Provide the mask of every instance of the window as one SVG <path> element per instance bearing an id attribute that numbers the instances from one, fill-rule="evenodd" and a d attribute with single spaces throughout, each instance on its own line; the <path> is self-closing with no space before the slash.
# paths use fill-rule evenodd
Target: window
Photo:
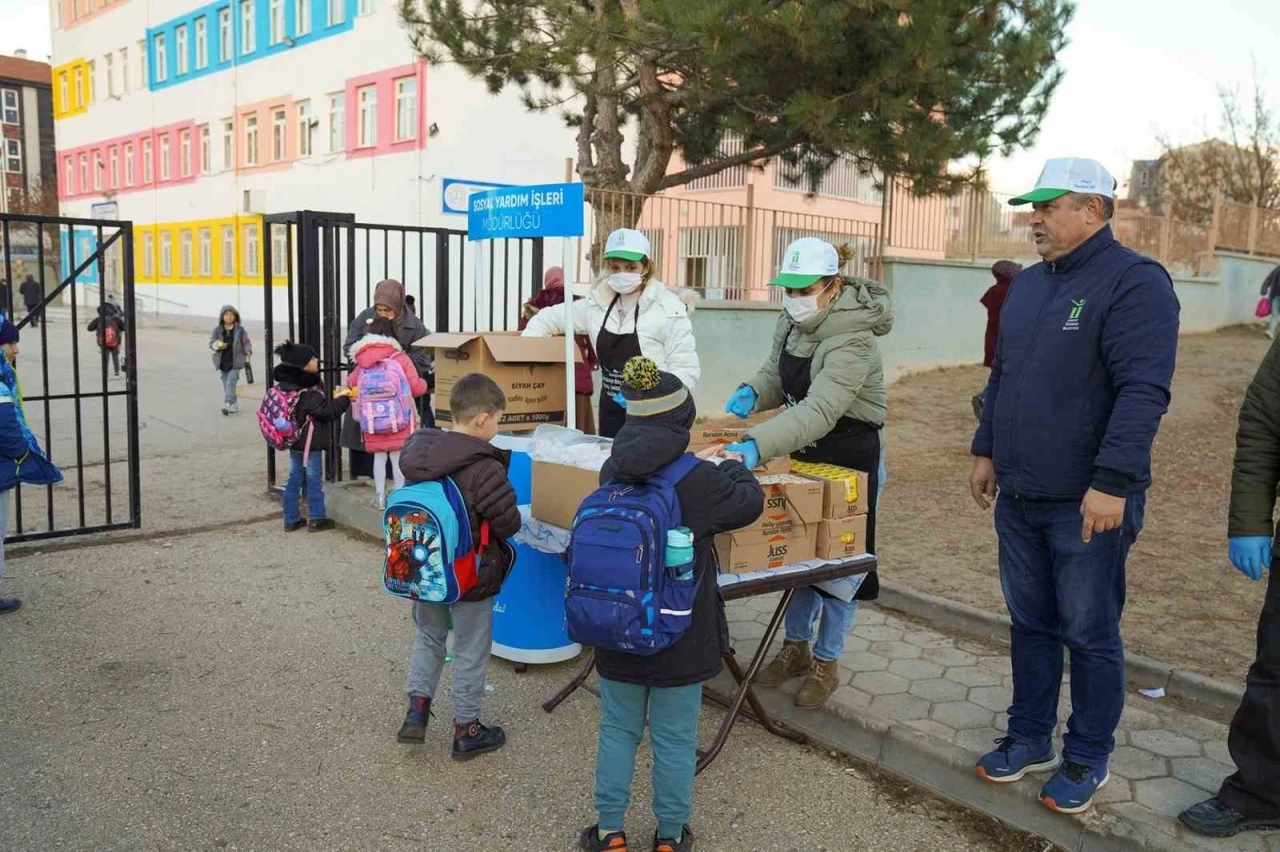
<path id="1" fill-rule="evenodd" d="M 6 139 L 4 155 L 4 170 L 13 173 L 22 173 L 22 144 L 20 140 L 14 139 Z"/>
<path id="2" fill-rule="evenodd" d="M 191 153 L 191 133 L 188 129 L 180 132 L 180 149 L 179 153 L 180 163 L 180 175 L 183 177 L 188 177 L 192 175 Z"/>
<path id="3" fill-rule="evenodd" d="M 209 174 L 211 171 L 211 139 L 209 126 L 207 124 L 199 126 L 200 148 L 200 170 L 202 174 Z"/>
<path id="4" fill-rule="evenodd" d="M 221 256 L 222 276 L 226 278 L 234 277 L 235 271 L 235 239 L 233 226 L 225 225 L 222 228 L 222 249 Z"/>
<path id="5" fill-rule="evenodd" d="M 65 188 L 64 195 L 72 195 L 76 194 L 75 183 L 75 171 L 73 158 L 70 156 L 63 157 L 63 165 Z"/>
<path id="6" fill-rule="evenodd" d="M 270 44 L 275 45 L 282 43 L 285 36 L 285 27 L 284 0 L 270 0 L 269 10 L 270 24 Z"/>
<path id="7" fill-rule="evenodd" d="M 89 162 L 87 153 L 81 153 L 79 157 L 80 174 L 79 187 L 80 194 L 88 192 L 90 188 L 89 175 Z"/>
<path id="8" fill-rule="evenodd" d="M 358 5 L 358 15 L 365 15 L 372 14 L 376 9 L 376 4 L 375 0 L 359 0 Z"/>
<path id="9" fill-rule="evenodd" d="M 376 86 L 371 85 L 360 88 L 357 93 L 359 108 L 358 147 L 371 147 L 377 145 L 377 93 Z"/>
<path id="10" fill-rule="evenodd" d="M 171 148 L 170 139 L 168 134 L 160 134 L 159 139 L 158 155 L 159 163 L 159 181 L 168 181 L 171 177 Z"/>
<path id="11" fill-rule="evenodd" d="M 180 262 L 179 273 L 180 277 L 187 278 L 191 277 L 192 273 L 192 233 L 190 229 L 183 229 L 180 233 Z"/>
<path id="12" fill-rule="evenodd" d="M 109 150 L 109 187 L 114 190 L 120 186 L 119 180 L 120 176 L 119 169 L 119 150 L 118 146 L 112 146 Z"/>
<path id="13" fill-rule="evenodd" d="M 103 167 L 102 154 L 100 150 L 96 150 L 93 154 L 93 166 L 92 173 L 93 187 L 94 191 L 101 191 L 103 182 Z"/>
<path id="14" fill-rule="evenodd" d="M 107 96 L 111 98 L 115 96 L 114 69 L 114 58 L 113 54 L 109 53 L 103 56 L 104 64 L 104 72 L 106 83 Z"/>
<path id="15" fill-rule="evenodd" d="M 271 229 L 272 249 L 272 276 L 278 278 L 283 278 L 287 276 L 288 260 L 287 225 L 272 225 Z"/>
<path id="16" fill-rule="evenodd" d="M 87 103 L 92 104 L 96 103 L 96 63 L 92 60 L 86 61 L 87 91 Z"/>
<path id="17" fill-rule="evenodd" d="M 129 63 L 128 48 L 121 48 L 118 52 L 119 56 L 119 60 L 121 87 L 120 86 L 121 94 L 129 92 Z"/>
<path id="18" fill-rule="evenodd" d="M 146 40 L 138 40 L 137 45 L 136 54 L 138 58 L 140 87 L 145 88 L 147 83 L 147 56 L 148 56 Z"/>
<path id="19" fill-rule="evenodd" d="M 273 111 L 272 124 L 272 160 L 281 161 L 285 159 L 286 149 L 287 117 L 285 108 L 280 108 Z"/>
<path id="20" fill-rule="evenodd" d="M 159 265 L 161 277 L 171 277 L 172 273 L 172 236 L 170 231 L 161 231 L 159 243 L 160 251 L 160 261 Z"/>
<path id="21" fill-rule="evenodd" d="M 255 277 L 259 274 L 259 237 L 258 226 L 254 224 L 244 225 L 244 274 L 248 277 Z"/>
<path id="22" fill-rule="evenodd" d="M 167 54 L 164 34 L 156 34 L 154 41 L 154 49 L 155 53 L 154 60 L 153 77 L 155 82 L 159 83 L 164 82 L 167 78 Z"/>
<path id="23" fill-rule="evenodd" d="M 343 151 L 345 147 L 345 95 L 341 93 L 329 95 L 329 142 L 328 151 L 333 152 Z"/>
<path id="24" fill-rule="evenodd" d="M 253 52 L 255 48 L 255 36 L 254 32 L 255 22 L 255 15 L 254 0 L 241 0 L 240 6 L 241 18 L 241 30 L 242 56 Z"/>
<path id="25" fill-rule="evenodd" d="M 204 69 L 208 63 L 208 54 L 207 43 L 208 39 L 207 28 L 207 18 L 202 16 L 195 21 L 195 67 L 198 69 Z"/>
<path id="26" fill-rule="evenodd" d="M 199 230 L 199 276 L 207 278 L 212 276 L 212 237 L 210 228 L 206 227 Z"/>
<path id="27" fill-rule="evenodd" d="M 70 110 L 72 107 L 69 97 L 69 83 L 67 71 L 59 72 L 59 98 L 61 106 L 61 110 Z"/>
<path id="28" fill-rule="evenodd" d="M 223 119 L 223 170 L 231 170 L 234 166 L 235 162 L 234 147 L 234 123 L 232 119 Z"/>
<path id="29" fill-rule="evenodd" d="M 258 121 L 256 115 L 249 115 L 244 118 L 245 138 L 244 163 L 249 166 L 258 164 Z"/>
<path id="30" fill-rule="evenodd" d="M 397 142 L 412 140 L 417 137 L 417 78 L 405 78 L 396 81 L 396 127 L 395 138 Z"/>
<path id="31" fill-rule="evenodd" d="M 0 119 L 6 124 L 19 124 L 19 105 L 18 91 L 11 89 L 4 89 L 0 94 Z"/>
<path id="32" fill-rule="evenodd" d="M 297 102 L 298 138 L 298 156 L 303 157 L 310 156 L 312 152 L 311 104 L 309 99 Z"/>
<path id="33" fill-rule="evenodd" d="M 186 25 L 179 25 L 175 29 L 176 75 L 184 75 L 188 73 L 188 38 Z"/>
<path id="34" fill-rule="evenodd" d="M 134 147 L 133 143 L 125 143 L 123 156 L 124 160 L 124 178 L 125 186 L 133 186 L 135 177 L 134 154 Z"/>
<path id="35" fill-rule="evenodd" d="M 150 232 L 143 232 L 143 273 L 145 278 L 153 278 L 155 273 L 155 245 L 154 234 Z"/>
<path id="36" fill-rule="evenodd" d="M 347 0 L 328 0 L 328 25 L 333 26 L 344 22 L 346 14 L 346 4 Z"/>
<path id="37" fill-rule="evenodd" d="M 295 30 L 298 35 L 302 35 L 309 34 L 311 30 L 311 0 L 295 0 L 296 4 L 296 21 Z"/>
<path id="38" fill-rule="evenodd" d="M 75 77 L 74 81 L 75 101 L 74 105 L 68 103 L 68 108 L 80 108 L 84 106 L 86 102 L 86 91 L 84 81 L 83 66 L 77 66 L 74 71 Z"/>
<path id="39" fill-rule="evenodd" d="M 142 182 L 144 185 L 152 183 L 153 171 L 152 140 L 149 138 L 143 140 L 142 145 Z"/>
<path id="40" fill-rule="evenodd" d="M 218 15 L 219 25 L 219 61 L 224 63 L 231 61 L 233 46 L 233 40 L 230 7 L 219 9 Z"/>

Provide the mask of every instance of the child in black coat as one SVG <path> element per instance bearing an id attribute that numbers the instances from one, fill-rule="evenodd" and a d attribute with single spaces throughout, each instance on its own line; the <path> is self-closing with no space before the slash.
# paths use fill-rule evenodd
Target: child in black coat
<path id="1" fill-rule="evenodd" d="M 112 379 L 119 379 L 121 374 L 120 352 L 126 327 L 123 315 L 113 302 L 108 301 L 97 307 L 97 316 L 87 326 L 88 332 L 97 332 L 97 342 L 101 349 L 110 355 L 113 370 Z"/>
<path id="2" fill-rule="evenodd" d="M 301 392 L 293 415 L 297 425 L 305 427 L 311 420 L 312 428 L 309 447 L 303 442 L 290 450 L 290 472 L 286 483 L 283 499 L 285 531 L 290 532 L 309 526 L 311 532 L 333 529 L 335 523 L 325 515 L 322 459 L 331 442 L 331 424 L 341 419 L 351 405 L 347 388 L 336 388 L 331 399 L 324 391 L 315 350 L 311 346 L 286 341 L 274 350 L 281 362 L 273 370 L 273 383 L 284 392 Z M 305 480 L 310 521 L 302 518 L 300 502 Z"/>

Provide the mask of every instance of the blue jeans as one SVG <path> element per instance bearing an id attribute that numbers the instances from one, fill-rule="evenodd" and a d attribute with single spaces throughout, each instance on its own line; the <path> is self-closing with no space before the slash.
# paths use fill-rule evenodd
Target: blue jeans
<path id="1" fill-rule="evenodd" d="M 1011 654 L 1014 686 L 1007 733 L 1018 741 L 1048 745 L 1055 727 L 1064 665 L 1063 646 L 1071 651 L 1071 697 L 1073 710 L 1064 739 L 1064 759 L 1089 766 L 1099 766 L 1108 762 L 1125 699 L 1125 667 L 1119 622 L 1125 601 L 1125 560 L 1144 523 L 1145 493 L 1128 498 L 1121 528 L 1094 536 L 1089 544 L 1083 543 L 1080 508 L 1078 503 L 1028 500 L 1000 494 L 995 509 L 1001 583 L 1011 618 Z"/>
<path id="2" fill-rule="evenodd" d="M 1270 304 L 1270 313 L 1268 323 L 1269 333 L 1273 338 L 1276 333 L 1278 320 L 1280 322 L 1280 297 L 1272 297 Z"/>
<path id="3" fill-rule="evenodd" d="M 797 588 L 783 618 L 786 640 L 801 642 L 813 642 L 815 637 L 815 624 L 821 611 L 821 620 L 812 654 L 815 658 L 824 661 L 838 660 L 842 654 L 846 638 L 853 626 L 859 601 L 845 601 L 819 594 L 813 587 Z"/>
<path id="4" fill-rule="evenodd" d="M 658 820 L 658 837 L 679 839 L 684 825 L 690 822 L 697 757 L 697 738 L 701 701 L 701 684 L 670 688 L 651 688 L 601 678 L 599 682 L 601 705 L 594 799 L 600 828 L 610 832 L 623 830 L 628 807 L 637 749 L 643 737 L 647 718 L 653 762 L 653 811 Z"/>
<path id="5" fill-rule="evenodd" d="M 292 524 L 301 520 L 300 500 L 304 477 L 303 450 L 293 449 L 290 453 L 290 472 L 285 485 L 283 503 L 285 524 Z M 322 462 L 323 453 L 313 450 L 307 460 L 305 467 L 305 482 L 309 507 L 310 520 L 317 520 L 326 518 L 324 502 Z"/>
<path id="6" fill-rule="evenodd" d="M 240 371 L 235 369 L 219 373 L 223 391 L 224 401 L 223 406 L 227 409 L 235 409 L 237 406 L 237 387 Z"/>

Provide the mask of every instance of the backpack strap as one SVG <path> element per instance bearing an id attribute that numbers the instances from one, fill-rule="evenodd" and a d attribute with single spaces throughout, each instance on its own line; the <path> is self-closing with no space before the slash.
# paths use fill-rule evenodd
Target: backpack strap
<path id="1" fill-rule="evenodd" d="M 658 471 L 650 478 L 654 480 L 661 480 L 674 488 L 694 469 L 699 465 L 701 460 L 691 453 L 686 453 L 681 456 Z"/>

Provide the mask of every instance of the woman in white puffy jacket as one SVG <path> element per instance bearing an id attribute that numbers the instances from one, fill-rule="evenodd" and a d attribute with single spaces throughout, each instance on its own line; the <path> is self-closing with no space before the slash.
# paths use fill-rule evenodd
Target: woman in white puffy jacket
<path id="1" fill-rule="evenodd" d="M 599 434 L 612 439 L 625 420 L 625 408 L 620 404 L 621 374 L 627 360 L 640 354 L 654 361 L 659 369 L 676 375 L 692 393 L 701 373 L 690 320 L 691 307 L 677 294 L 653 276 L 649 242 L 640 231 L 620 228 L 609 235 L 603 256 L 607 275 L 583 298 L 572 302 L 574 334 L 588 334 L 594 345 L 602 374 L 598 416 Z M 524 330 L 523 336 L 546 337 L 565 333 L 567 304 L 563 303 L 539 311 Z"/>

